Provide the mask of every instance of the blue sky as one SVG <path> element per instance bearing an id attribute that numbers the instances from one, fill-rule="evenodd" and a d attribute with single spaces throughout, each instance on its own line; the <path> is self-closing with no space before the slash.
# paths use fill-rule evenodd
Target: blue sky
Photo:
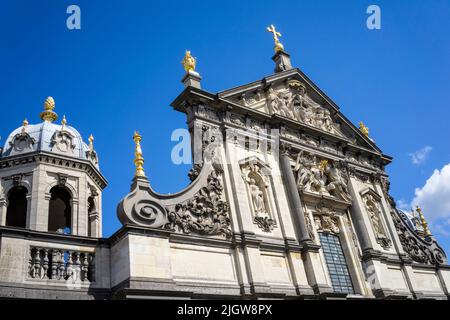
<path id="1" fill-rule="evenodd" d="M 450 253 L 450 168 L 449 127 L 450 75 L 450 2 L 446 0 L 420 1 L 222 1 L 80 1 L 46 0 L 39 1 L 3 0 L 0 5 L 0 92 L 2 111 L 0 134 L 3 139 L 27 117 L 31 124 L 38 122 L 44 99 L 51 94 L 55 99 L 57 113 L 66 115 L 69 123 L 77 128 L 86 139 L 93 133 L 103 175 L 110 181 L 103 198 L 104 233 L 107 237 L 120 227 L 116 214 L 116 204 L 128 192 L 133 174 L 133 132 L 136 128 L 142 133 L 146 172 L 154 189 L 159 192 L 176 192 L 188 184 L 187 174 L 189 166 L 172 164 L 170 154 L 174 143 L 169 139 L 173 130 L 186 127 L 185 116 L 172 110 L 169 104 L 184 89 L 180 81 L 184 73 L 180 62 L 186 49 L 190 49 L 197 59 L 204 89 L 214 92 L 258 79 L 273 72 L 272 39 L 264 28 L 273 22 L 282 33 L 282 41 L 294 64 L 304 72 L 341 107 L 341 111 L 355 123 L 363 120 L 370 128 L 372 137 L 384 152 L 394 157 L 394 162 L 387 168 L 391 178 L 391 194 L 406 207 L 414 198 L 423 205 L 425 214 L 431 221 L 432 230 L 446 249 Z M 366 29 L 366 8 L 372 4 L 381 6 L 382 30 Z M 81 7 L 81 30 L 67 30 L 66 25 L 66 9 L 71 3 Z"/>

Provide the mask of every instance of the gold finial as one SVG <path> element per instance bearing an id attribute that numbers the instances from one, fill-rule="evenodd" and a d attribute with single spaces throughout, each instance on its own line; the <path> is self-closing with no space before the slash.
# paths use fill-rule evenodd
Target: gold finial
<path id="1" fill-rule="evenodd" d="M 88 139 L 89 141 L 89 150 L 92 151 L 93 151 L 94 148 L 93 145 L 94 138 L 92 134 L 91 133 Z"/>
<path id="2" fill-rule="evenodd" d="M 40 116 L 42 120 L 52 122 L 57 120 L 58 116 L 54 111 L 53 111 L 55 107 L 55 103 L 54 99 L 50 96 L 45 100 L 44 105 L 44 111 L 40 113 Z"/>
<path id="3" fill-rule="evenodd" d="M 284 47 L 281 42 L 280 42 L 278 37 L 280 37 L 282 36 L 280 32 L 276 31 L 276 29 L 274 25 L 273 24 L 268 27 L 267 26 L 267 31 L 273 34 L 274 44 L 275 42 L 274 50 L 276 53 L 282 51 L 284 51 Z"/>
<path id="4" fill-rule="evenodd" d="M 359 123 L 359 129 L 363 134 L 364 136 L 369 137 L 369 129 L 362 121 L 360 122 Z"/>
<path id="5" fill-rule="evenodd" d="M 62 120 L 61 121 L 62 130 L 64 130 L 67 123 L 66 116 L 64 115 Z"/>
<path id="6" fill-rule="evenodd" d="M 328 164 L 328 160 L 321 160 L 319 163 L 318 167 L 321 171 L 325 171 L 326 167 L 327 169 Z"/>
<path id="7" fill-rule="evenodd" d="M 188 73 L 191 71 L 195 71 L 196 65 L 196 59 L 192 56 L 190 51 L 188 50 L 186 50 L 185 55 L 182 61 L 180 62 L 183 64 L 184 70 Z"/>
<path id="8" fill-rule="evenodd" d="M 418 206 L 416 206 L 416 210 L 419 215 L 419 217 L 421 224 L 423 228 L 423 232 L 425 237 L 427 237 L 431 236 L 431 232 L 428 227 L 428 223 L 426 221 L 421 208 Z"/>
<path id="9" fill-rule="evenodd" d="M 133 139 L 135 143 L 135 156 L 134 163 L 136 167 L 135 176 L 136 177 L 145 177 L 145 173 L 143 168 L 144 160 L 140 143 L 141 139 L 142 141 L 142 137 L 136 130 L 133 136 Z"/>

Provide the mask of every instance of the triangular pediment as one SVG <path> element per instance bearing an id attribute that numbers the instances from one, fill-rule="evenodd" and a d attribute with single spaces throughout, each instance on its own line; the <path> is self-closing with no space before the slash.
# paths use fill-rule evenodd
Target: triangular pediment
<path id="1" fill-rule="evenodd" d="M 287 119 L 289 123 L 298 123 L 299 128 L 309 127 L 345 140 L 367 151 L 381 154 L 381 151 L 370 138 L 366 136 L 341 113 L 339 107 L 306 76 L 297 68 L 273 74 L 258 81 L 217 93 L 219 98 L 234 104 L 266 114 L 278 116 L 282 119 Z"/>

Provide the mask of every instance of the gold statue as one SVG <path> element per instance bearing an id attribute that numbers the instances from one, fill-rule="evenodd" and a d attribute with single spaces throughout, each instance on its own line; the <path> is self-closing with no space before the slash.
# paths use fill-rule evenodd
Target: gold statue
<path id="1" fill-rule="evenodd" d="M 326 160 L 321 160 L 319 163 L 318 168 L 323 172 L 325 171 L 328 165 L 328 160 L 324 159 Z"/>
<path id="2" fill-rule="evenodd" d="M 40 116 L 42 120 L 52 122 L 57 120 L 58 116 L 54 111 L 53 111 L 55 107 L 55 103 L 54 99 L 50 96 L 45 100 L 44 105 L 44 111 L 40 113 Z"/>
<path id="3" fill-rule="evenodd" d="M 194 72 L 196 67 L 196 59 L 192 56 L 190 51 L 188 50 L 187 49 L 185 55 L 181 62 L 183 65 L 184 69 L 188 74 L 191 70 L 192 71 Z"/>
<path id="4" fill-rule="evenodd" d="M 135 143 L 135 156 L 134 163 L 136 167 L 135 176 L 136 177 L 145 177 L 145 173 L 143 168 L 144 160 L 140 143 L 141 139 L 142 141 L 142 137 L 136 130 L 133 136 L 133 139 Z"/>
<path id="5" fill-rule="evenodd" d="M 431 232 L 428 227 L 428 223 L 426 221 L 421 208 L 418 206 L 416 206 L 416 211 L 419 215 L 419 218 L 423 228 L 423 232 L 425 237 L 428 237 L 432 235 Z"/>
<path id="6" fill-rule="evenodd" d="M 369 137 L 369 129 L 362 121 L 360 122 L 359 123 L 359 129 L 363 134 L 364 136 Z"/>
<path id="7" fill-rule="evenodd" d="M 93 143 L 94 139 L 93 135 L 91 133 L 88 139 L 89 141 L 89 150 L 91 153 L 94 149 Z"/>
<path id="8" fill-rule="evenodd" d="M 274 44 L 275 42 L 274 50 L 276 53 L 282 51 L 284 51 L 284 47 L 280 41 L 279 42 L 279 37 L 281 37 L 282 36 L 280 32 L 276 31 L 276 29 L 274 25 L 269 25 L 271 26 L 267 27 L 267 31 L 273 34 Z"/>
<path id="9" fill-rule="evenodd" d="M 64 130 L 67 123 L 66 116 L 64 115 L 62 120 L 61 121 L 61 130 Z"/>

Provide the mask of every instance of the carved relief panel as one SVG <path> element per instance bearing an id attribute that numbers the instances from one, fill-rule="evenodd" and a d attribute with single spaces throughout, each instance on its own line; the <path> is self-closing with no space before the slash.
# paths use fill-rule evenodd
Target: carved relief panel
<path id="1" fill-rule="evenodd" d="M 10 155 L 18 154 L 19 153 L 32 151 L 33 147 L 33 146 L 36 142 L 37 141 L 26 132 L 26 127 L 24 126 L 21 132 L 15 135 L 11 141 L 9 142 L 11 149 Z"/>
<path id="2" fill-rule="evenodd" d="M 74 139 L 75 137 L 68 131 L 63 128 L 60 130 L 56 131 L 53 135 L 51 139 L 50 145 L 52 149 L 52 151 L 57 151 L 61 153 L 67 153 L 72 154 L 75 148 Z"/>
<path id="3" fill-rule="evenodd" d="M 320 202 L 316 207 L 313 215 L 314 221 L 314 226 L 318 232 L 326 232 L 336 234 L 340 233 L 339 221 L 338 214 L 332 206 L 328 206 Z"/>
<path id="4" fill-rule="evenodd" d="M 300 192 L 306 192 L 321 195 L 327 195 L 342 201 L 350 203 L 352 199 L 349 193 L 348 186 L 348 172 L 344 163 L 339 161 L 322 159 L 317 156 L 307 152 L 302 151 L 298 153 L 294 171 L 296 175 L 297 183 L 297 187 Z"/>
<path id="5" fill-rule="evenodd" d="M 287 82 L 287 87 L 275 89 L 271 86 L 266 92 L 267 100 L 270 112 L 280 115 L 330 133 L 342 136 L 339 128 L 339 124 L 335 122 L 332 118 L 330 110 L 322 106 L 316 102 L 307 94 L 305 85 L 299 81 L 292 79 Z"/>

